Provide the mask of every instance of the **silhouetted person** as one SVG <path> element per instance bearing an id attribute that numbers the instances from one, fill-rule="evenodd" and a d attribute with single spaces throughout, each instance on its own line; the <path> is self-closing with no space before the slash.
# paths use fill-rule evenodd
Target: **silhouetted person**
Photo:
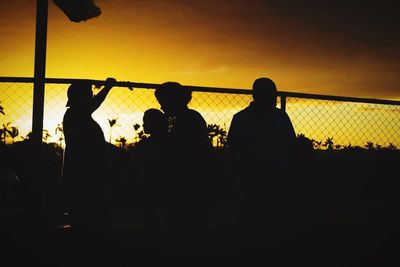
<path id="1" fill-rule="evenodd" d="M 97 95 L 93 95 L 91 82 L 85 80 L 73 82 L 68 89 L 68 96 L 67 109 L 64 115 L 63 124 L 66 145 L 65 149 L 62 178 L 62 182 L 67 196 L 67 203 L 72 220 L 72 227 L 73 231 L 86 236 L 100 237 L 101 234 L 105 233 L 111 229 L 111 222 L 109 196 L 107 180 L 109 180 L 109 150 L 102 130 L 100 126 L 92 117 L 92 113 L 98 109 L 115 83 L 115 79 L 108 78 L 103 88 Z"/>
<path id="2" fill-rule="evenodd" d="M 289 117 L 285 111 L 277 108 L 277 91 L 275 83 L 270 78 L 259 78 L 254 81 L 252 90 L 253 100 L 250 105 L 233 116 L 228 135 L 229 163 L 229 173 L 236 179 L 238 188 L 240 193 L 239 208 L 243 228 L 253 229 L 256 233 L 268 228 L 272 231 L 278 231 L 286 222 L 290 213 L 291 183 L 288 171 L 291 167 L 292 158 L 295 152 L 296 135 Z"/>
<path id="3" fill-rule="evenodd" d="M 192 94 L 191 90 L 176 82 L 166 82 L 156 89 L 155 95 L 162 109 L 168 117 L 169 121 L 168 148 L 167 154 L 165 158 L 168 168 L 163 178 L 165 181 L 166 199 L 165 197 L 166 223 L 168 228 L 193 234 L 199 233 L 198 229 L 204 229 L 207 223 L 208 193 L 208 176 L 207 169 L 209 156 L 212 148 L 210 140 L 208 138 L 207 124 L 200 113 L 188 107 Z"/>
<path id="4" fill-rule="evenodd" d="M 163 187 L 164 177 L 167 167 L 165 163 L 167 141 L 168 135 L 168 119 L 164 113 L 157 109 L 152 108 L 144 111 L 143 124 L 144 133 L 149 136 L 140 140 L 135 147 L 133 151 L 132 164 L 135 166 L 131 166 L 129 176 L 135 175 L 138 180 L 138 189 L 140 196 L 139 201 L 143 204 L 142 206 L 147 217 L 148 222 L 152 229 L 160 229 L 163 225 L 163 212 L 162 210 L 164 194 Z"/>

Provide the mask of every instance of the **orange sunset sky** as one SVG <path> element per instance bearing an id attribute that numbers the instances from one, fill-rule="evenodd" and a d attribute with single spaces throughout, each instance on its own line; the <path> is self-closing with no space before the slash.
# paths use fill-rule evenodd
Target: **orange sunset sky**
<path id="1" fill-rule="evenodd" d="M 260 76 L 268 76 L 275 80 L 279 90 L 286 91 L 387 99 L 400 99 L 400 38 L 398 8 L 397 1 L 293 1 L 285 0 L 259 1 L 212 0 L 208 1 L 171 1 L 97 0 L 96 4 L 101 8 L 102 13 L 99 17 L 78 23 L 71 22 L 53 2 L 49 0 L 49 10 L 46 77 L 104 79 L 110 75 L 119 80 L 156 83 L 172 80 L 189 85 L 210 86 L 234 88 L 250 88 L 254 79 Z M 35 0 L 1 0 L 0 17 L 0 76 L 17 76 L 32 77 L 34 64 Z"/>

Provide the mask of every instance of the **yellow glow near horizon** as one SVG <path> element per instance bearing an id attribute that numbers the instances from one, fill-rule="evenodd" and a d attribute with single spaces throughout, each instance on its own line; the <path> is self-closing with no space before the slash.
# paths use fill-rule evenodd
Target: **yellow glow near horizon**
<path id="1" fill-rule="evenodd" d="M 296 134 L 303 134 L 307 137 L 323 142 L 328 138 L 333 138 L 334 143 L 344 146 L 351 145 L 364 146 L 368 141 L 381 146 L 388 146 L 390 142 L 400 148 L 400 110 L 397 106 L 376 105 L 333 101 L 315 100 L 305 100 L 293 98 L 287 98 L 287 110 L 295 128 Z M 131 91 L 125 88 L 117 88 L 113 89 L 101 107 L 93 114 L 93 118 L 99 123 L 103 130 L 105 139 L 115 144 L 118 137 L 125 137 L 129 143 L 135 143 L 137 135 L 133 128 L 134 124 L 142 125 L 142 117 L 145 110 L 149 108 L 160 108 L 154 96 L 154 91 L 146 89 L 135 89 Z M 227 94 L 194 92 L 192 100 L 189 106 L 199 111 L 209 124 L 216 124 L 228 131 L 233 114 L 246 107 L 251 100 L 251 95 L 233 95 Z M 24 136 L 30 131 L 32 123 L 32 85 L 28 84 L 0 83 L 0 91 L 3 96 L 9 96 L 0 102 L 4 109 L 6 115 L 0 117 L 2 123 L 10 122 L 20 130 L 20 136 Z M 58 142 L 60 134 L 55 132 L 57 125 L 62 123 L 62 119 L 66 109 L 65 104 L 67 100 L 66 89 L 68 85 L 50 84 L 46 86 L 44 118 L 44 127 L 51 136 L 46 142 Z M 117 124 L 113 128 L 111 134 L 108 119 L 117 119 Z M 15 141 L 21 140 L 19 136 Z M 9 137 L 8 142 L 12 142 Z"/>
<path id="2" fill-rule="evenodd" d="M 172 80 L 191 85 L 240 88 L 249 88 L 256 77 L 268 76 L 275 80 L 280 91 L 288 91 L 374 98 L 395 99 L 400 97 L 398 65 L 385 50 L 375 50 L 336 35 L 331 35 L 308 28 L 302 24 L 277 15 L 270 15 L 266 24 L 262 12 L 266 7 L 260 0 L 250 4 L 234 2 L 224 8 L 210 4 L 169 3 L 157 1 L 149 3 L 120 0 L 116 1 L 98 1 L 103 12 L 99 17 L 80 23 L 73 23 L 49 0 L 49 11 L 46 77 L 104 79 L 111 76 L 117 79 L 140 82 L 159 83 Z M 0 69 L 0 76 L 33 76 L 35 20 L 35 3 L 27 0 L 6 2 L 1 13 L 0 39 L 2 63 Z"/>

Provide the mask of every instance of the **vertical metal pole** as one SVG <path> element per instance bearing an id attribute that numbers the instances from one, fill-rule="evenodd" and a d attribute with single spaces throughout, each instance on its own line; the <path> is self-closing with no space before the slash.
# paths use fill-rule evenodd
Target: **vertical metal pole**
<path id="1" fill-rule="evenodd" d="M 286 97 L 285 95 L 281 95 L 280 98 L 280 103 L 281 101 L 280 105 L 282 110 L 285 111 L 286 111 Z"/>
<path id="2" fill-rule="evenodd" d="M 43 121 L 44 103 L 45 72 L 46 62 L 46 54 L 47 32 L 48 6 L 48 0 L 37 0 L 36 27 L 35 53 L 34 76 L 33 112 L 32 131 L 32 140 L 36 147 L 41 144 L 42 140 Z"/>
<path id="3" fill-rule="evenodd" d="M 32 132 L 32 176 L 29 191 L 32 193 L 30 201 L 32 201 L 29 205 L 35 209 L 40 207 L 42 201 L 40 180 L 39 175 L 40 170 L 41 146 L 42 142 L 43 122 L 44 104 L 45 82 L 46 55 L 47 33 L 48 9 L 48 0 L 36 0 L 36 25 L 35 48 L 34 80 L 33 103 Z"/>

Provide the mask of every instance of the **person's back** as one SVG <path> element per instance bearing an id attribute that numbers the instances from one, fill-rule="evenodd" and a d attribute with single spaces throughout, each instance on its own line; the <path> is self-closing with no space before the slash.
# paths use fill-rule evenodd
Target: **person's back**
<path id="1" fill-rule="evenodd" d="M 290 120 L 286 112 L 276 107 L 276 87 L 272 80 L 265 78 L 259 78 L 253 84 L 253 100 L 247 108 L 240 111 L 233 116 L 228 135 L 229 167 L 229 174 L 235 177 L 240 195 L 240 208 L 243 218 L 247 218 L 253 223 L 265 223 L 265 219 L 270 223 L 275 220 L 284 220 L 284 215 L 290 213 L 289 202 L 291 187 L 289 171 L 291 166 L 296 144 L 296 136 Z"/>
<path id="2" fill-rule="evenodd" d="M 254 167 L 267 167 L 261 163 L 275 166 L 277 168 L 282 167 L 288 163 L 293 145 L 295 141 L 295 137 L 293 129 L 290 123 L 290 119 L 284 111 L 276 108 L 267 112 L 259 111 L 251 103 L 250 106 L 235 114 L 233 118 L 229 134 L 229 148 L 232 153 L 243 155 L 243 160 Z"/>
<path id="3" fill-rule="evenodd" d="M 211 145 L 207 132 L 207 126 L 206 122 L 199 112 L 191 109 L 186 109 L 181 112 L 175 118 L 169 134 L 169 139 L 171 143 L 171 152 L 182 162 L 181 167 L 184 168 L 189 168 L 189 165 L 193 166 L 201 163 L 206 155 L 210 151 Z M 183 164 L 185 161 L 187 164 Z"/>
<path id="4" fill-rule="evenodd" d="M 168 143 L 166 161 L 168 165 L 168 171 L 166 174 L 166 180 L 165 189 L 168 195 L 166 198 L 166 221 L 168 229 L 172 229 L 181 237 L 189 237 L 195 235 L 198 237 L 192 240 L 200 240 L 201 233 L 207 225 L 208 190 L 207 173 L 209 154 L 211 151 L 211 143 L 208 137 L 206 122 L 200 113 L 187 107 L 191 99 L 191 91 L 187 88 L 182 86 L 178 83 L 172 82 L 168 82 L 163 84 L 160 88 L 156 89 L 155 95 L 163 110 L 169 118 L 169 128 Z"/>
<path id="5" fill-rule="evenodd" d="M 169 138 L 170 142 L 169 149 L 171 158 L 175 167 L 172 171 L 175 178 L 169 180 L 172 186 L 176 191 L 176 205 L 187 205 L 189 209 L 191 204 L 199 207 L 205 205 L 208 186 L 208 179 L 206 171 L 209 157 L 211 150 L 211 143 L 207 136 L 207 129 L 205 120 L 197 111 L 190 109 L 183 111 L 176 117 L 170 132 Z"/>

